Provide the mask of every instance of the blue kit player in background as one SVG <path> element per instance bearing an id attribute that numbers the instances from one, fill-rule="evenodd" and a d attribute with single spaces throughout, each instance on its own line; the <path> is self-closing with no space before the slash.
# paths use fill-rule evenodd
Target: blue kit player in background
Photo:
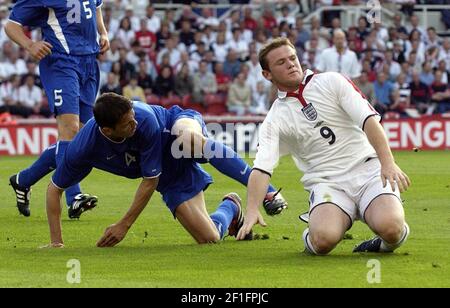
<path id="1" fill-rule="evenodd" d="M 60 201 L 63 190 L 82 180 L 95 168 L 131 179 L 142 178 L 142 182 L 138 188 L 130 209 L 119 222 L 107 228 L 103 236 L 96 244 L 100 247 L 112 247 L 120 242 L 146 206 L 155 190 L 161 193 L 165 203 L 173 214 L 198 243 L 213 243 L 222 239 L 227 233 L 235 237 L 243 223 L 240 197 L 234 193 L 226 195 L 216 212 L 211 215 L 207 214 L 203 192 L 212 182 L 212 177 L 200 167 L 199 161 L 207 162 L 223 173 L 247 186 L 251 170 L 248 165 L 230 148 L 207 137 L 206 125 L 198 112 L 191 110 L 183 110 L 177 106 L 168 110 L 158 106 L 153 106 L 138 102 L 133 102 L 122 96 L 110 92 L 99 97 L 94 107 L 94 118 L 85 125 L 70 144 L 61 163 L 54 173 L 47 192 L 47 212 L 51 238 L 50 247 L 63 247 Z M 270 207 L 277 203 L 283 209 L 286 205 L 285 201 L 275 195 L 275 189 L 271 186 L 265 200 L 265 206 Z"/>
<path id="2" fill-rule="evenodd" d="M 109 42 L 101 11 L 102 0 L 18 0 L 14 6 L 5 29 L 8 37 L 26 50 L 36 60 L 40 61 L 39 66 L 42 82 L 49 101 L 49 106 L 56 117 L 58 128 L 58 143 L 49 147 L 31 167 L 18 173 L 10 178 L 10 183 L 16 194 L 18 211 L 25 216 L 31 216 L 29 207 L 31 187 L 43 177 L 56 168 L 59 164 L 69 143 L 74 137 L 82 126 L 93 116 L 93 108 L 99 85 L 99 69 L 96 58 L 98 53 L 105 53 L 109 48 Z M 78 218 L 83 211 L 93 208 L 96 204 L 98 198 L 82 193 L 79 184 L 75 184 L 66 190 L 66 199 L 70 218 Z M 34 28 L 40 28 L 42 32 L 42 40 L 36 42 L 29 39 L 24 32 L 23 26 Z"/>

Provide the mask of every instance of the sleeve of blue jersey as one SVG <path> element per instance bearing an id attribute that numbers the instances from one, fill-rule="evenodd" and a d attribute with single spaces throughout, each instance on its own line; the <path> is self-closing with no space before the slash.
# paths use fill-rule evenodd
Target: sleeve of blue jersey
<path id="1" fill-rule="evenodd" d="M 19 0 L 15 4 L 9 17 L 9 20 L 23 26 L 40 27 L 42 23 L 46 17 L 45 13 L 46 13 L 45 7 L 42 2 L 43 1 L 37 0 L 30 1 L 28 0 Z"/>
<path id="2" fill-rule="evenodd" d="M 103 5 L 103 0 L 97 0 L 96 3 L 96 7 L 99 8 Z"/>
<path id="3" fill-rule="evenodd" d="M 163 154 L 161 135 L 161 128 L 154 115 L 150 117 L 146 118 L 140 129 L 143 133 L 144 131 L 141 141 L 141 166 L 142 176 L 145 178 L 154 178 L 159 176 L 162 172 L 162 152 Z"/>

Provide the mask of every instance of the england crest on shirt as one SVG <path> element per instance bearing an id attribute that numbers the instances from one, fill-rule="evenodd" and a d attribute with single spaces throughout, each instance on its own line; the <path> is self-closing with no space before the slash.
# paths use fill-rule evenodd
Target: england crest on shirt
<path id="1" fill-rule="evenodd" d="M 303 108 L 302 107 L 302 111 L 306 118 L 310 121 L 315 121 L 317 118 L 317 112 L 313 105 L 310 103 Z"/>

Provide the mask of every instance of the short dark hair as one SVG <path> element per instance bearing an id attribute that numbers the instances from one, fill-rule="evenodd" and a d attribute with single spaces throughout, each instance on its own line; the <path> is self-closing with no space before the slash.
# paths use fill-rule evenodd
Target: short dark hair
<path id="1" fill-rule="evenodd" d="M 259 62 L 263 70 L 265 70 L 270 71 L 268 62 L 266 58 L 269 52 L 282 46 L 288 46 L 292 48 L 296 51 L 295 47 L 288 39 L 283 37 L 279 37 L 279 38 L 274 39 L 268 43 L 264 46 L 262 48 L 259 53 Z"/>
<path id="2" fill-rule="evenodd" d="M 98 125 L 102 128 L 106 127 L 113 128 L 120 122 L 124 115 L 131 111 L 132 107 L 132 103 L 131 100 L 123 96 L 112 93 L 105 93 L 98 98 L 95 104 L 93 112 L 94 112 L 94 117 Z"/>

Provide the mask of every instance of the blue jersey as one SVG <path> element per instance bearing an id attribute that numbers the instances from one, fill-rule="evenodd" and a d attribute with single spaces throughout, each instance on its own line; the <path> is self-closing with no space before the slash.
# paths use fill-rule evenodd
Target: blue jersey
<path id="1" fill-rule="evenodd" d="M 48 42 L 53 46 L 52 52 L 57 53 L 75 55 L 77 56 L 95 54 L 99 52 L 99 45 L 97 41 L 97 30 L 96 9 L 102 5 L 103 0 L 18 0 L 14 6 L 9 19 L 24 26 L 28 26 L 33 28 L 38 27 L 42 29 L 43 39 Z"/>
<path id="2" fill-rule="evenodd" d="M 135 114 L 135 118 L 138 123 L 135 134 L 122 142 L 115 142 L 106 137 L 101 131 L 94 118 L 89 121 L 80 131 L 67 148 L 63 162 L 57 169 L 52 179 L 56 187 L 65 188 L 79 182 L 89 174 L 94 167 L 120 176 L 131 178 L 154 178 L 159 177 L 158 191 L 163 193 L 180 186 L 177 182 L 180 178 L 196 181 L 190 174 L 203 174 L 208 177 L 205 183 L 200 189 L 210 182 L 209 177 L 193 159 L 175 159 L 171 153 L 171 146 L 176 137 L 171 134 L 172 126 L 177 119 L 186 115 L 191 117 L 192 111 L 186 111 L 176 106 L 168 110 L 162 107 L 149 105 L 142 103 L 134 102 L 133 107 Z"/>

